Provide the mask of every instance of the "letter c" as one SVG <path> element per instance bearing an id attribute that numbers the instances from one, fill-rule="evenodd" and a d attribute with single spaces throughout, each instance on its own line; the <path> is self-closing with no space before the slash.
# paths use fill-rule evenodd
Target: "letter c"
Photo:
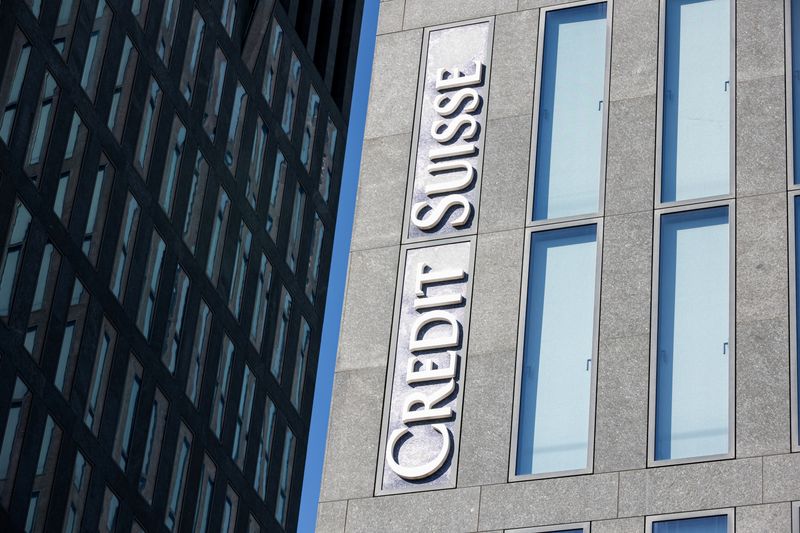
<path id="1" fill-rule="evenodd" d="M 432 460 L 427 463 L 417 466 L 401 466 L 394 458 L 394 450 L 398 441 L 409 431 L 408 427 L 404 426 L 393 431 L 387 443 L 386 456 L 386 461 L 388 465 L 399 477 L 409 480 L 416 480 L 425 478 L 435 473 L 446 461 L 450 453 L 450 438 L 449 431 L 444 424 L 433 424 L 431 427 L 441 434 L 443 438 L 443 444 L 437 456 Z"/>

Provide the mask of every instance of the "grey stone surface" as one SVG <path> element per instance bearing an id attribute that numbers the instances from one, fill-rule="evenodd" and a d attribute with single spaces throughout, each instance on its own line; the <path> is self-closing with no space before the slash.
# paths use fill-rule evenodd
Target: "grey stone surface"
<path id="1" fill-rule="evenodd" d="M 784 193 L 739 198 L 736 204 L 736 321 L 745 321 L 782 318 L 786 316 L 788 301 L 788 282 L 787 201 Z"/>
<path id="2" fill-rule="evenodd" d="M 477 530 L 480 488 L 443 490 L 421 493 L 352 500 L 349 504 L 347 526 L 347 533 L 365 532 L 370 533 L 378 531 L 387 533 L 394 532 L 458 532 L 473 531 Z"/>
<path id="3" fill-rule="evenodd" d="M 604 231 L 600 334 L 600 339 L 646 335 L 650 333 L 652 240 L 653 226 L 653 213 L 645 212 L 606 217 L 604 227 Z"/>
<path id="4" fill-rule="evenodd" d="M 529 176 L 531 115 L 488 120 L 481 191 L 481 203 L 479 215 L 479 231 L 483 233 L 523 227 L 525 223 Z"/>
<path id="5" fill-rule="evenodd" d="M 760 458 L 721 461 L 655 468 L 623 472 L 619 473 L 619 517 L 651 515 L 721 508 L 762 503 L 762 467 Z"/>
<path id="6" fill-rule="evenodd" d="M 334 502 L 324 502 L 319 504 L 317 515 L 316 533 L 344 533 L 345 529 L 347 510 L 347 501 L 336 501 Z"/>
<path id="7" fill-rule="evenodd" d="M 382 34 L 402 31 L 405 0 L 382 0 L 380 3 L 378 23 L 377 34 Z"/>
<path id="8" fill-rule="evenodd" d="M 613 101 L 644 96 L 655 96 L 657 88 L 658 29 L 659 5 L 658 0 L 613 0 L 610 100 Z"/>
<path id="9" fill-rule="evenodd" d="M 380 35 L 376 38 L 375 51 L 364 137 L 367 139 L 402 133 L 411 133 L 413 126 L 418 74 L 422 44 L 422 29 Z"/>
<path id="10" fill-rule="evenodd" d="M 785 80 L 782 76 L 737 82 L 736 131 L 736 183 L 738 196 L 753 195 L 786 190 L 786 141 L 785 118 Z"/>
<path id="11" fill-rule="evenodd" d="M 355 251 L 351 253 L 341 326 L 336 368 L 337 372 L 368 367 L 385 369 L 389 350 L 399 255 L 399 246 L 371 250 Z"/>
<path id="12" fill-rule="evenodd" d="M 490 93 L 489 119 L 495 119 L 523 115 L 528 115 L 532 113 L 536 63 L 538 26 L 539 22 L 538 10 L 529 10 L 497 16 L 495 26 Z"/>
<path id="13" fill-rule="evenodd" d="M 777 502 L 786 502 L 800 500 L 800 454 L 786 454 L 763 457 L 763 497 L 764 503 Z"/>
<path id="14" fill-rule="evenodd" d="M 598 375 L 595 428 L 594 472 L 607 472 L 646 467 L 647 456 L 649 360 L 650 335 L 641 335 L 632 337 L 603 338 L 600 342 L 598 361 Z"/>
<path id="15" fill-rule="evenodd" d="M 739 507 L 736 512 L 736 533 L 744 533 L 787 532 L 791 531 L 791 504 L 787 503 L 783 504 L 777 504 Z"/>
<path id="16" fill-rule="evenodd" d="M 458 483 L 458 487 L 504 482 L 508 479 L 509 443 L 513 404 L 513 388 L 516 353 L 520 285 L 524 239 L 524 229 L 480 235 L 477 242 L 472 314 L 470 324 L 469 354 L 467 359 L 462 428 Z"/>
<path id="17" fill-rule="evenodd" d="M 588 476 L 579 476 L 485 486 L 481 490 L 480 529 L 514 528 L 616 518 L 617 512 L 618 474 L 599 474 Z"/>
<path id="18" fill-rule="evenodd" d="M 788 355 L 788 323 L 785 317 L 781 319 L 745 322 L 737 324 L 736 368 L 736 447 L 737 457 L 753 456 L 788 452 L 790 448 L 790 365 Z"/>
<path id="19" fill-rule="evenodd" d="M 783 2 L 771 0 L 736 0 L 736 57 L 737 81 L 742 81 L 765 77 L 784 75 L 784 6 Z"/>
<path id="20" fill-rule="evenodd" d="M 545 7 L 567 3 L 571 2 L 573 0 L 519 0 L 518 9 L 523 10 Z"/>
<path id="21" fill-rule="evenodd" d="M 362 149 L 361 166 L 351 244 L 351 251 L 400 244 L 403 222 L 405 199 L 405 186 L 407 182 L 411 141 L 411 134 L 398 135 L 365 140 Z"/>
<path id="22" fill-rule="evenodd" d="M 609 110 L 609 120 L 607 152 L 605 211 L 607 215 L 611 215 L 651 210 L 653 207 L 654 195 L 656 112 L 656 96 L 643 97 L 611 102 Z"/>
<path id="23" fill-rule="evenodd" d="M 404 23 L 404 29 L 415 28 L 465 20 L 514 11 L 517 9 L 517 0 L 406 0 Z"/>
<path id="24" fill-rule="evenodd" d="M 641 533 L 644 529 L 644 519 L 640 517 L 614 520 L 596 521 L 591 524 L 591 533 Z"/>
<path id="25" fill-rule="evenodd" d="M 320 498 L 320 502 L 371 497 L 374 491 L 386 373 L 383 367 L 335 373 Z"/>

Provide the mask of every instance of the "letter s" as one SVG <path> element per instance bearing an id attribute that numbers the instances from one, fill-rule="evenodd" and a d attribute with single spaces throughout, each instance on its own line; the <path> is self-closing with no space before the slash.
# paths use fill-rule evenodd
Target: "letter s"
<path id="1" fill-rule="evenodd" d="M 427 202 L 417 202 L 412 206 L 411 215 L 411 220 L 414 225 L 422 230 L 429 230 L 440 224 L 443 218 L 449 209 L 460 206 L 464 209 L 461 214 L 450 222 L 453 227 L 459 227 L 466 224 L 472 212 L 472 207 L 468 200 L 465 196 L 458 194 L 454 194 L 444 197 L 440 202 L 431 207 Z M 431 209 L 424 217 L 420 217 L 420 212 L 427 207 Z"/>
<path id="2" fill-rule="evenodd" d="M 463 139 L 468 140 L 474 138 L 478 130 L 478 124 L 476 119 L 469 115 L 461 114 L 448 124 L 446 120 L 438 120 L 433 122 L 431 129 L 431 135 L 433 139 L 441 143 L 446 143 L 453 139 L 458 133 L 462 126 L 467 125 L 469 126 L 463 134 Z M 443 125 L 447 127 L 441 132 L 439 130 Z"/>
<path id="3" fill-rule="evenodd" d="M 452 94 L 441 94 L 436 97 L 434 101 L 434 106 L 436 111 L 439 115 L 444 117 L 452 114 L 463 104 L 465 100 L 470 99 L 464 108 L 464 112 L 471 113 L 477 110 L 481 100 L 477 91 L 473 88 L 463 88 Z"/>

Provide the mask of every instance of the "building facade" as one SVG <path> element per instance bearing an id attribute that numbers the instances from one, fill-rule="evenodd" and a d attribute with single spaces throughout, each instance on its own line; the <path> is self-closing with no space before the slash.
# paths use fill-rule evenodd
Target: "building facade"
<path id="1" fill-rule="evenodd" d="M 798 260 L 800 232 L 800 110 L 800 2 L 793 0 L 383 0 L 380 17 L 318 519 L 319 532 L 424 531 L 616 533 L 787 533 L 800 531 L 800 436 L 798 432 Z"/>
<path id="2" fill-rule="evenodd" d="M 294 531 L 296 527 L 311 408 L 363 3 L 337 0 L 1 0 L 0 5 L 0 239 L 0 530 L 33 532 Z"/>

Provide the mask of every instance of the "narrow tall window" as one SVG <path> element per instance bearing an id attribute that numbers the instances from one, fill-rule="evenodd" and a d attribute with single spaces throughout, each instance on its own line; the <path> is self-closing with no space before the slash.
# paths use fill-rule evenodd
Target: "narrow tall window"
<path id="1" fill-rule="evenodd" d="M 170 372 L 175 372 L 178 354 L 181 346 L 181 340 L 185 311 L 190 285 L 190 281 L 185 272 L 179 264 L 177 268 L 172 289 L 167 319 L 165 338 L 162 350 L 162 361 Z"/>
<path id="2" fill-rule="evenodd" d="M 212 416 L 210 422 L 211 427 L 218 439 L 221 438 L 221 434 L 227 399 L 229 394 L 229 389 L 230 379 L 233 362 L 234 346 L 227 334 L 224 334 L 218 364 L 216 381 L 214 391 L 214 399 Z"/>
<path id="3" fill-rule="evenodd" d="M 656 461 L 725 455 L 731 452 L 731 418 L 729 408 L 731 400 L 731 381 L 734 361 L 731 334 L 730 230 L 728 206 L 664 214 L 660 216 L 658 275 L 657 336 L 653 352 L 657 358 L 650 371 L 655 373 L 655 406 L 651 398 L 651 420 L 655 419 L 651 458 Z"/>
<path id="4" fill-rule="evenodd" d="M 195 405 L 197 405 L 202 380 L 204 371 L 204 366 L 207 350 L 207 345 L 211 327 L 212 314 L 208 306 L 205 301 L 201 298 L 199 314 L 196 325 L 195 336 L 192 350 L 189 375 L 187 383 L 186 394 Z"/>
<path id="5" fill-rule="evenodd" d="M 109 371 L 111 363 L 116 330 L 104 319 L 97 347 L 92 375 L 84 418 L 84 422 L 92 431 L 96 435 L 99 430 L 99 422 L 104 402 L 105 390 L 108 385 Z"/>
<path id="6" fill-rule="evenodd" d="M 242 130 L 245 120 L 244 112 L 247 107 L 247 94 L 241 84 L 237 81 L 237 87 L 234 96 L 233 106 L 228 131 L 227 142 L 224 159 L 226 165 L 232 169 L 233 175 L 237 166 L 237 155 L 242 142 Z"/>
<path id="7" fill-rule="evenodd" d="M 298 182 L 295 192 L 289 236 L 289 241 L 287 244 L 287 249 L 286 260 L 292 271 L 296 271 L 300 245 L 300 241 L 302 237 L 303 222 L 305 207 L 305 191 Z"/>
<path id="8" fill-rule="evenodd" d="M 165 525 L 169 531 L 175 531 L 180 515 L 180 511 L 186 480 L 192 436 L 186 427 L 181 422 L 181 427 L 178 445 L 175 454 L 173 473 L 169 489 L 168 504 L 167 513 L 165 517 Z"/>
<path id="9" fill-rule="evenodd" d="M 276 330 L 270 366 L 271 374 L 280 382 L 281 378 L 285 353 L 289 323 L 292 311 L 292 297 L 284 286 L 282 290 L 281 303 L 279 314 L 276 320 Z"/>
<path id="10" fill-rule="evenodd" d="M 262 93 L 268 104 L 272 105 L 272 100 L 281 53 L 283 37 L 283 31 L 276 19 L 273 18 L 265 69 L 265 75 L 262 87 Z"/>
<path id="11" fill-rule="evenodd" d="M 293 52 L 289 76 L 287 84 L 281 122 L 282 127 L 286 134 L 291 137 L 292 130 L 296 111 L 298 95 L 302 70 L 301 63 Z"/>
<path id="12" fill-rule="evenodd" d="M 219 115 L 222 95 L 227 67 L 227 59 L 221 50 L 217 48 L 215 53 L 213 67 L 209 84 L 203 123 L 205 130 L 213 142 L 216 137 L 217 121 Z"/>
<path id="13" fill-rule="evenodd" d="M 18 30 L 15 34 L 12 52 L 8 55 L 9 61 L 4 78 L 11 81 L 8 91 L 3 102 L 2 115 L 0 115 L 0 139 L 7 144 L 9 141 L 21 91 L 23 81 L 25 76 L 30 55 L 30 45 Z"/>
<path id="14" fill-rule="evenodd" d="M 306 114 L 301 147 L 300 158 L 305 167 L 307 172 L 310 172 L 310 168 L 312 163 L 312 158 L 320 105 L 320 98 L 312 85 L 309 90 L 308 104 Z"/>
<path id="15" fill-rule="evenodd" d="M 171 216 L 174 208 L 175 190 L 176 183 L 181 156 L 185 148 L 186 134 L 186 130 L 182 122 L 176 115 L 173 121 L 171 137 L 168 149 L 167 158 L 162 179 L 159 198 L 159 202 L 165 212 Z"/>
<path id="16" fill-rule="evenodd" d="M 271 399 L 267 397 L 259 440 L 259 448 L 254 479 L 254 488 L 263 500 L 266 496 L 269 464 L 272 448 L 272 440 L 275 424 L 275 420 L 277 411 Z"/>
<path id="17" fill-rule="evenodd" d="M 213 221 L 206 265 L 206 274 L 213 283 L 217 282 L 224 244 L 224 239 L 228 221 L 230 214 L 230 201 L 228 196 L 224 189 L 220 189 L 220 193 L 218 199 Z"/>
<path id="18" fill-rule="evenodd" d="M 156 481 L 156 473 L 164 436 L 169 405 L 161 390 L 156 389 L 154 399 L 150 411 L 150 418 L 146 440 L 144 454 L 139 481 L 138 490 L 151 504 Z"/>
<path id="19" fill-rule="evenodd" d="M 257 282 L 254 308 L 251 320 L 250 333 L 250 339 L 256 349 L 260 351 L 264 332 L 264 328 L 266 317 L 268 311 L 272 280 L 272 267 L 265 255 L 262 255 Z"/>
<path id="20" fill-rule="evenodd" d="M 181 90 L 187 102 L 191 103 L 197 69 L 198 62 L 204 35 L 205 24 L 204 20 L 195 8 L 193 15 L 188 40 L 188 45 L 187 58 L 184 62 L 180 85 Z"/>
<path id="21" fill-rule="evenodd" d="M 117 429 L 117 434 L 114 449 L 114 456 L 120 466 L 124 471 L 127 468 L 129 456 L 128 457 L 132 434 L 134 421 L 136 416 L 138 399 L 142 381 L 142 368 L 140 364 L 132 354 L 130 353 L 125 387 L 122 393 L 122 401 L 118 418 L 120 423 Z"/>
<path id="22" fill-rule="evenodd" d="M 800 185 L 800 0 L 791 0 L 790 9 L 790 19 L 791 45 L 790 66 L 787 70 L 791 92 L 791 98 L 790 102 L 792 114 L 790 118 L 791 122 L 792 155 L 793 171 L 792 181 L 796 185 Z"/>
<path id="23" fill-rule="evenodd" d="M 333 170 L 337 144 L 338 130 L 331 119 L 328 118 L 327 128 L 324 147 L 323 156 L 320 172 L 319 189 L 320 193 L 325 201 L 328 201 L 330 193 L 330 188 L 333 178 Z"/>
<path id="24" fill-rule="evenodd" d="M 241 469 L 244 463 L 244 458 L 249 437 L 252 408 L 254 398 L 256 381 L 255 377 L 250 370 L 249 366 L 245 365 L 244 368 L 237 413 L 235 432 L 233 443 L 232 458 Z"/>
<path id="25" fill-rule="evenodd" d="M 524 312 L 524 335 L 520 383 L 515 474 L 519 476 L 542 475 L 590 469 L 591 451 L 595 342 L 597 315 L 596 305 L 598 294 L 597 275 L 600 264 L 597 243 L 597 224 L 531 233 L 530 241 L 530 259 L 527 294 Z"/>
<path id="26" fill-rule="evenodd" d="M 287 163 L 285 158 L 280 150 L 277 150 L 271 185 L 266 225 L 265 228 L 274 241 L 277 240 L 277 234 L 280 216 L 283 193 L 285 185 L 287 168 Z"/>
<path id="27" fill-rule="evenodd" d="M 257 116 L 256 127 L 254 134 L 253 147 L 248 174 L 248 180 L 245 193 L 252 208 L 255 209 L 260 189 L 268 134 L 268 128 L 264 123 L 260 116 Z"/>
<path id="28" fill-rule="evenodd" d="M 138 59 L 138 52 L 126 34 L 114 88 L 108 119 L 108 126 L 114 133 L 118 141 L 121 141 L 127 104 L 127 97 L 130 93 L 131 88 L 133 84 L 131 83 Z"/>
<path id="29" fill-rule="evenodd" d="M 17 285 L 16 281 L 21 261 L 23 249 L 31 221 L 31 215 L 20 201 L 16 201 L 12 216 L 11 227 L 0 272 L 0 316 L 5 317 L 9 315 L 13 294 Z"/>
<path id="30" fill-rule="evenodd" d="M 293 432 L 287 426 L 285 435 L 283 451 L 280 468 L 280 473 L 278 489 L 275 508 L 275 518 L 281 525 L 285 525 L 287 516 L 288 509 L 294 458 L 295 438 Z"/>
<path id="31" fill-rule="evenodd" d="M 665 0 L 663 57 L 661 151 L 661 202 L 671 202 L 729 194 L 731 190 L 731 111 L 733 99 L 733 84 L 731 66 L 731 0 Z"/>
<path id="32" fill-rule="evenodd" d="M 195 252 L 196 243 L 200 225 L 200 218 L 204 199 L 209 167 L 205 159 L 200 151 L 198 151 L 194 166 L 189 192 L 188 204 L 183 227 L 183 239 L 192 252 Z"/>
<path id="33" fill-rule="evenodd" d="M 123 215 L 121 230 L 111 277 L 111 290 L 120 301 L 122 297 L 131 261 L 131 256 L 133 249 L 134 239 L 138 222 L 140 210 L 138 203 L 129 193 L 128 198 Z"/>
<path id="34" fill-rule="evenodd" d="M 158 111 L 160 104 L 162 92 L 156 80 L 151 78 L 149 89 L 141 124 L 138 143 L 138 154 L 137 159 L 139 167 L 145 174 L 148 167 L 150 154 L 153 144 L 156 127 L 156 123 Z"/>
<path id="35" fill-rule="evenodd" d="M 145 337 L 149 339 L 152 332 L 152 320 L 158 292 L 161 270 L 163 264 L 165 251 L 165 245 L 159 234 L 153 231 L 150 247 L 144 272 L 144 279 L 137 320 L 137 325 Z"/>
<path id="36" fill-rule="evenodd" d="M 607 98 L 606 74 L 608 65 L 607 37 L 608 33 L 607 6 L 605 2 L 546 11 L 540 55 L 539 90 L 536 117 L 533 220 L 543 220 L 595 213 L 600 210 L 601 192 L 604 173 L 604 147 Z"/>

